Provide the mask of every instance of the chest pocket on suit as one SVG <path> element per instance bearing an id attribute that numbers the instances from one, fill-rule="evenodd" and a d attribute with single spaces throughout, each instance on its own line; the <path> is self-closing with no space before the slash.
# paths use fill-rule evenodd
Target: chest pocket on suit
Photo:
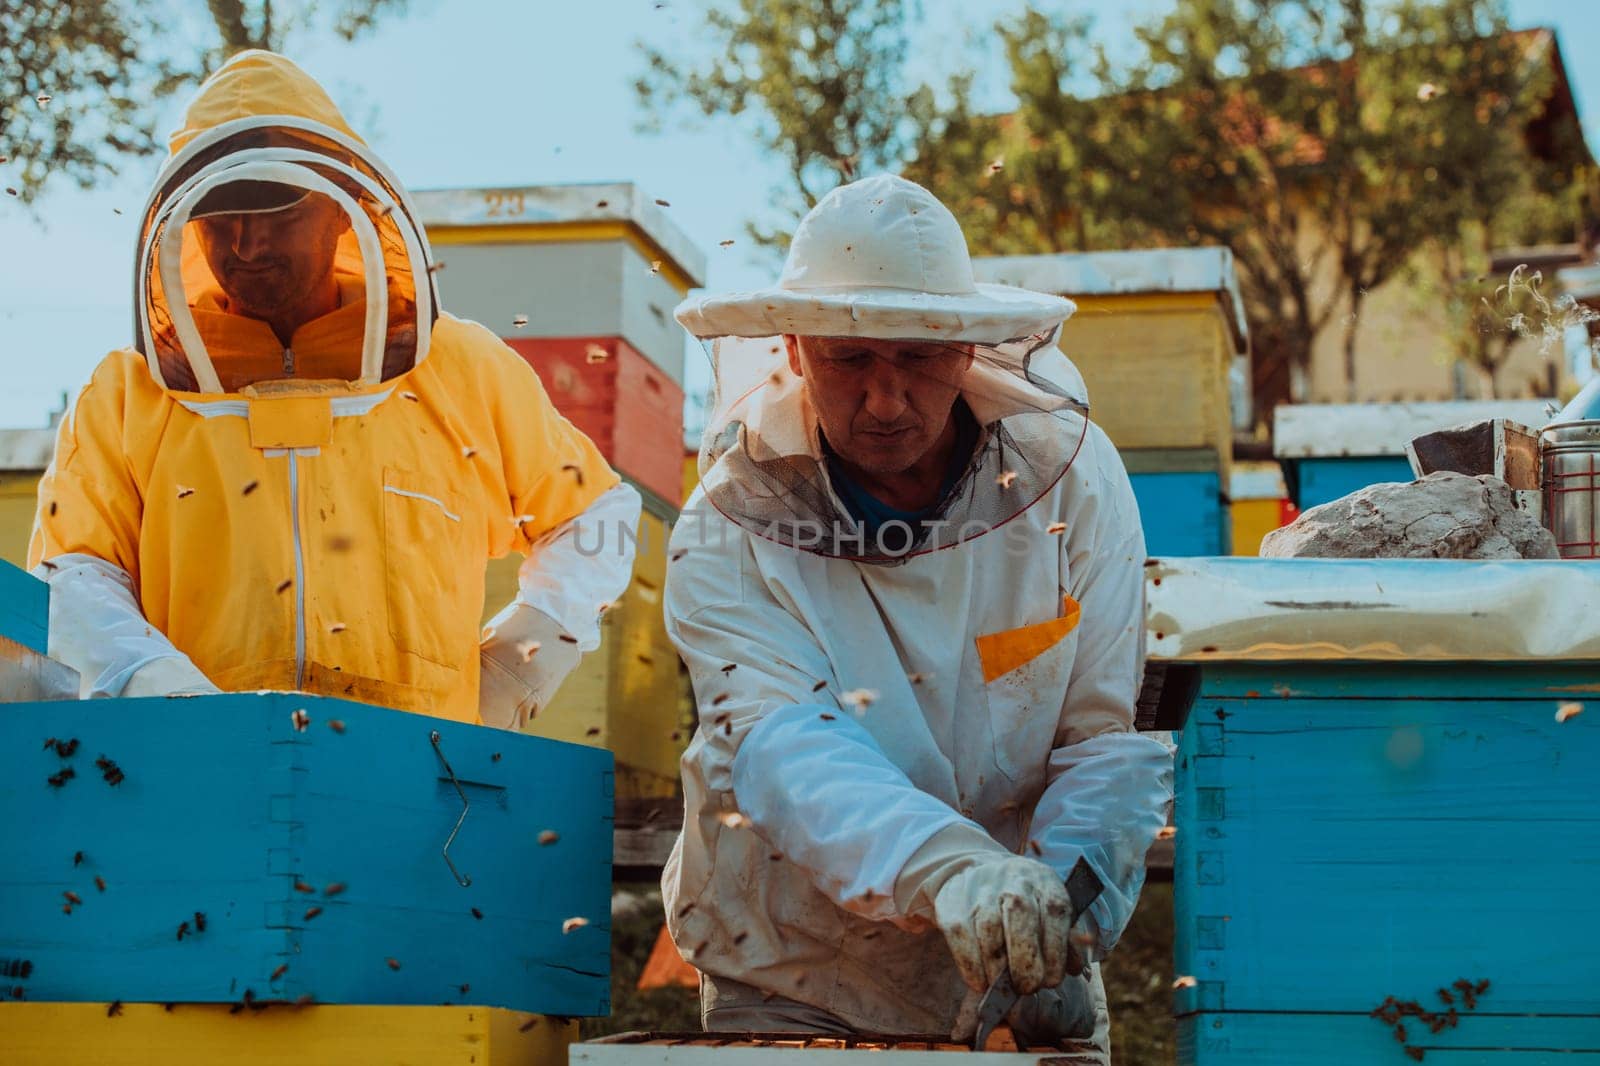
<path id="1" fill-rule="evenodd" d="M 438 480 L 395 468 L 385 468 L 383 475 L 384 566 L 390 635 L 398 648 L 450 668 L 461 669 L 477 644 L 479 604 L 469 602 L 474 591 L 482 592 L 473 569 L 482 570 L 482 559 L 471 556 L 472 532 L 463 497 L 442 487 Z"/>
<path id="2" fill-rule="evenodd" d="M 1011 629 L 980 635 L 975 640 L 993 734 L 996 760 L 1001 770 L 1014 780 L 1041 769 L 1046 763 L 1062 708 L 1076 641 L 1070 639 L 1081 618 L 1080 605 L 1069 595 L 1064 595 L 1061 612 L 1057 617 Z"/>

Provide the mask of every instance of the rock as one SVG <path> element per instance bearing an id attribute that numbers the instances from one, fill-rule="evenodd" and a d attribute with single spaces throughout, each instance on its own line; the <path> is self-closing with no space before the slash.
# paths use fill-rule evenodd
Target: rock
<path id="1" fill-rule="evenodd" d="M 1409 483 L 1379 483 L 1302 513 L 1292 524 L 1266 535 L 1260 553 L 1265 558 L 1361 558 L 1558 559 L 1555 537 L 1541 525 L 1537 515 L 1519 507 L 1517 496 L 1505 482 L 1488 475 L 1473 476 L 1443 471 Z"/>

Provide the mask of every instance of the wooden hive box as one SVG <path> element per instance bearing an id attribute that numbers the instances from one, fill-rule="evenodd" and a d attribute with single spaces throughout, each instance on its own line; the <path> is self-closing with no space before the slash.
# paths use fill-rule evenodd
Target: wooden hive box
<path id="1" fill-rule="evenodd" d="M 350 1004 L 468 1004 L 565 1015 L 599 1015 L 608 1011 L 611 756 L 602 751 L 331 699 L 269 692 L 192 698 L 11 705 L 0 718 L 0 803 L 8 813 L 0 843 L 0 969 L 8 986 L 30 1001 L 228 1002 L 281 1000 Z"/>
<path id="2" fill-rule="evenodd" d="M 162 1004 L 123 1004 L 113 1012 L 109 1003 L 0 1003 L 0 1033 L 5 1033 L 7 1066 L 58 1066 L 81 1063 L 97 1066 L 212 1066 L 223 1061 L 234 1066 L 394 1066 L 399 1062 L 434 1066 L 543 1066 L 563 1062 L 577 1035 L 577 1023 L 481 1007 L 276 1006 L 262 1010 L 240 1010 L 216 1004 L 181 1004 L 169 1010 Z"/>
<path id="3" fill-rule="evenodd" d="M 1062 329 L 1060 346 L 1085 377 L 1092 417 L 1120 449 L 1200 449 L 1214 454 L 1216 468 L 1225 478 L 1231 458 L 1235 415 L 1248 427 L 1248 398 L 1237 385 L 1246 379 L 1249 339 L 1231 253 L 1219 247 L 975 258 L 974 269 L 979 281 L 1009 284 L 1071 298 L 1078 308 Z"/>
<path id="4" fill-rule="evenodd" d="M 684 388 L 623 340 L 598 336 L 547 340 L 513 339 L 507 342 L 537 370 L 556 408 L 595 443 L 612 466 L 676 507 L 681 501 L 680 447 L 683 435 Z"/>
<path id="5" fill-rule="evenodd" d="M 672 316 L 675 306 L 689 290 L 705 283 L 705 255 L 673 221 L 670 208 L 630 183 L 612 183 L 418 191 L 413 196 L 436 257 L 447 267 L 438 274 L 442 305 L 451 313 L 481 322 L 504 338 L 566 339 L 600 337 L 623 340 L 682 387 L 685 369 L 686 338 Z"/>
<path id="6" fill-rule="evenodd" d="M 1203 556 L 1227 554 L 1230 541 L 1230 516 L 1213 453 L 1195 450 L 1168 452 L 1124 452 L 1123 456 L 1138 507 L 1148 554 L 1156 556 Z"/>
<path id="7" fill-rule="evenodd" d="M 5 562 L 0 562 L 0 637 L 39 655 L 47 655 L 48 617 L 48 585 L 18 567 Z"/>
<path id="8" fill-rule="evenodd" d="M 1163 563 L 1150 569 L 1152 655 L 1199 667 L 1199 695 L 1183 723 L 1177 759 L 1176 972 L 1185 978 L 1175 994 L 1182 1064 L 1548 1063 L 1600 1056 L 1600 900 L 1588 888 L 1600 860 L 1600 709 L 1582 713 L 1584 699 L 1600 691 L 1600 626 L 1583 623 L 1535 632 L 1492 607 L 1526 590 L 1555 617 L 1600 593 L 1584 564 L 1242 559 Z M 1517 650 L 1546 647 L 1549 658 Z"/>
<path id="9" fill-rule="evenodd" d="M 1279 406 L 1274 413 L 1274 455 L 1282 462 L 1295 505 L 1302 511 L 1337 499 L 1379 482 L 1410 482 L 1415 477 L 1405 452 L 1406 443 L 1418 435 L 1490 418 L 1509 418 L 1527 425 L 1542 426 L 1548 419 L 1545 400 L 1500 400 L 1378 404 L 1303 404 Z"/>

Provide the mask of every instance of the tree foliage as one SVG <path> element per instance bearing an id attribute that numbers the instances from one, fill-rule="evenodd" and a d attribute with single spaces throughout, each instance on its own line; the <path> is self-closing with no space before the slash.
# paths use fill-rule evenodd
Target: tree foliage
<path id="1" fill-rule="evenodd" d="M 1471 240 L 1571 239 L 1576 221 L 1567 192 L 1585 179 L 1586 153 L 1572 123 L 1539 127 L 1554 86 L 1549 36 L 1509 33 L 1503 0 L 1179 0 L 1168 13 L 1136 29 L 1132 59 L 1115 63 L 1091 42 L 1091 22 L 1029 8 L 993 27 L 1005 52 L 1015 107 L 1002 114 L 974 114 L 969 103 L 974 74 L 958 71 L 947 93 L 907 94 L 892 68 L 874 75 L 875 93 L 857 95 L 843 82 L 820 77 L 826 56 L 784 66 L 797 30 L 826 20 L 846 68 L 864 60 L 892 67 L 905 55 L 905 16 L 898 3 L 741 0 L 739 18 L 707 19 L 727 58 L 695 75 L 652 53 L 651 70 L 677 70 L 674 99 L 690 99 L 704 115 L 761 113 L 775 118 L 762 128 L 766 144 L 803 166 L 860 150 L 826 118 L 854 99 L 856 124 L 885 166 L 904 158 L 903 172 L 938 193 L 962 220 L 975 251 L 1004 254 L 1158 246 L 1223 245 L 1235 253 L 1259 361 L 1303 376 L 1317 338 L 1332 329 L 1343 340 L 1348 388 L 1355 394 L 1355 335 L 1367 294 L 1409 268 L 1424 253 L 1460 252 Z M 807 205 L 820 193 L 819 179 L 841 177 L 817 167 L 797 183 Z M 642 92 L 645 104 L 660 114 L 668 100 Z M 857 24 L 848 12 L 871 9 L 873 21 Z M 876 38 L 856 39 L 858 25 L 870 25 Z M 895 47 L 873 50 L 870 39 L 893 40 Z"/>
<path id="2" fill-rule="evenodd" d="M 789 184 L 779 192 L 781 206 L 795 219 L 835 185 L 856 175 L 897 169 L 919 144 L 919 119 L 933 119 L 933 93 L 926 87 L 909 88 L 904 82 L 908 13 L 902 0 L 739 0 L 735 4 L 709 8 L 700 36 L 710 47 L 701 55 L 675 58 L 641 41 L 646 66 L 635 87 L 649 129 L 660 129 L 663 117 L 685 104 L 704 118 L 725 116 L 743 124 L 768 151 L 784 161 Z M 753 222 L 748 229 L 755 240 L 768 244 L 786 244 L 788 225 L 766 232 Z"/>
<path id="3" fill-rule="evenodd" d="M 201 15 L 199 5 L 153 0 L 0 0 L 0 84 L 8 88 L 0 103 L 0 156 L 5 156 L 5 184 L 24 202 L 31 202 L 53 182 L 68 178 L 84 188 L 115 172 L 122 158 L 151 153 L 162 147 L 153 130 L 157 106 L 174 90 L 197 82 L 233 53 L 250 48 L 280 49 L 308 32 L 329 30 L 349 40 L 373 27 L 386 12 L 404 8 L 407 0 L 347 0 L 274 4 L 272 0 L 208 0 Z M 206 43 L 195 45 L 189 15 L 201 18 Z"/>

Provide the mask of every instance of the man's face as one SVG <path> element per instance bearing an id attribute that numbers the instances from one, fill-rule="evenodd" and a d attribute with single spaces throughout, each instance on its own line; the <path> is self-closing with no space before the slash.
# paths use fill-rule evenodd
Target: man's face
<path id="1" fill-rule="evenodd" d="M 790 369 L 801 377 L 828 443 L 843 459 L 877 476 L 902 474 L 930 452 L 946 426 L 973 356 L 971 346 L 871 339 L 786 336 Z"/>
<path id="2" fill-rule="evenodd" d="M 202 218 L 196 222 L 205 257 L 235 312 L 265 321 L 292 314 L 297 307 L 316 300 L 330 279 L 340 235 L 350 226 L 343 209 L 326 196 L 312 194 L 291 207 L 267 213 L 227 213 Z"/>

